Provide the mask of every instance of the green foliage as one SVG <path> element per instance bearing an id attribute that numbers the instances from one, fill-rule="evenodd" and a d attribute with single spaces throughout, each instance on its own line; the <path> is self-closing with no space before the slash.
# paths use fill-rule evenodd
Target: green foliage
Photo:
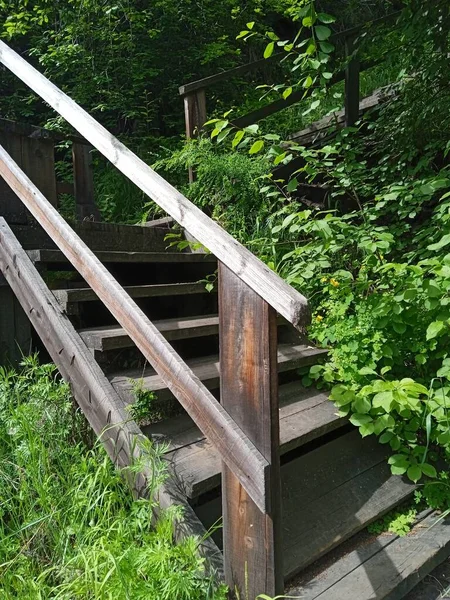
<path id="1" fill-rule="evenodd" d="M 417 510 L 413 507 L 405 507 L 404 509 L 396 510 L 390 512 L 380 519 L 379 519 L 368 526 L 367 529 L 370 533 L 377 535 L 387 532 L 403 537 L 409 533 L 417 517 Z"/>
<path id="2" fill-rule="evenodd" d="M 295 159 L 300 165 L 285 182 L 268 170 L 261 180 L 260 193 L 272 207 L 254 236 L 244 235 L 237 219 L 228 219 L 227 227 L 288 281 L 308 297 L 314 313 L 310 334 L 318 343 L 330 347 L 330 358 L 324 365 L 313 367 L 302 382 L 332 388 L 332 395 L 341 415 L 347 415 L 363 436 L 374 435 L 392 448 L 391 471 L 418 483 L 423 477 L 435 479 L 439 460 L 450 461 L 450 357 L 448 353 L 450 268 L 450 169 L 448 159 L 450 144 L 446 124 L 449 108 L 447 54 L 450 13 L 441 3 L 425 8 L 421 2 L 410 1 L 387 38 L 403 44 L 397 66 L 402 67 L 391 90 L 396 95 L 354 127 L 340 131 L 327 145 L 311 149 L 283 139 L 278 129 L 268 132 L 257 124 L 236 130 L 227 117 L 211 120 L 213 140 L 231 140 L 231 155 L 264 157 L 273 167 L 287 166 Z M 316 2 L 300 2 L 303 33 L 289 45 L 261 32 L 257 24 L 248 24 L 241 37 L 248 39 L 267 35 L 266 57 L 278 43 L 294 66 L 290 81 L 268 88 L 283 95 L 289 89 L 316 87 L 309 107 L 315 110 L 322 100 L 319 91 L 327 86 L 324 71 L 330 62 L 320 44 L 330 36 L 327 16 L 320 18 Z M 308 191 L 313 188 L 327 192 L 321 209 L 308 198 Z M 389 44 L 385 46 L 387 54 L 394 52 Z"/>
<path id="3" fill-rule="evenodd" d="M 21 373 L 0 369 L 0 571 L 2 598 L 58 599 L 143 598 L 193 600 L 226 598 L 224 590 L 218 590 L 206 574 L 203 561 L 197 554 L 198 540 L 191 538 L 177 545 L 173 540 L 175 520 L 183 517 L 178 511 L 168 511 L 152 526 L 155 503 L 155 492 L 165 475 L 160 451 L 149 444 L 146 451 L 155 473 L 148 500 L 133 500 L 129 489 L 100 445 L 88 446 L 87 427 L 80 413 L 74 407 L 68 386 L 57 378 L 54 365 L 39 365 L 36 358 L 24 359 L 24 367 Z M 141 465 L 135 465 L 131 471 L 138 470 Z"/>

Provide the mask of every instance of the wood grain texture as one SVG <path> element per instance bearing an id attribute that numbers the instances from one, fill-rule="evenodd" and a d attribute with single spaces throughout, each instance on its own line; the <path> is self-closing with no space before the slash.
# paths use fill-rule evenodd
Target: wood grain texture
<path id="1" fill-rule="evenodd" d="M 439 520 L 439 514 L 433 513 L 417 524 L 406 537 L 398 537 L 393 535 L 381 536 L 372 541 L 367 547 L 359 548 L 341 559 L 334 565 L 306 584 L 290 590 L 289 593 L 294 596 L 298 595 L 307 600 L 340 600 L 351 597 L 360 600 L 400 600 L 432 570 L 450 555 L 450 520 Z"/>
<path id="2" fill-rule="evenodd" d="M 166 212 L 191 234 L 292 324 L 296 326 L 304 326 L 310 319 L 307 300 L 239 243 L 218 224 L 211 219 L 114 137 L 92 117 L 71 99 L 42 75 L 2 41 L 0 41 L 0 61 L 42 98 L 64 118 L 85 138 Z M 3 176 L 8 177 L 3 168 Z"/>
<path id="3" fill-rule="evenodd" d="M 167 340 L 176 340 L 201 337 L 218 334 L 219 324 L 219 319 L 217 315 L 207 315 L 200 317 L 186 317 L 154 321 L 154 324 Z M 129 347 L 134 345 L 132 341 L 121 326 L 105 326 L 79 330 L 79 333 L 85 343 L 90 348 L 102 352 L 109 350 L 124 348 Z"/>
<path id="4" fill-rule="evenodd" d="M 240 597 L 253 598 L 263 593 L 273 596 L 284 592 L 281 539 L 281 493 L 280 474 L 276 313 L 270 306 L 223 264 L 219 262 L 220 372 L 220 397 L 223 406 L 271 465 L 267 473 L 270 484 L 266 489 L 266 509 L 263 513 L 249 495 L 238 479 L 224 462 L 222 470 L 222 495 L 225 580 L 231 590 L 238 590 Z"/>
<path id="5" fill-rule="evenodd" d="M 101 221 L 101 216 L 99 210 L 95 203 L 94 186 L 92 163 L 92 149 L 84 144 L 73 143 L 72 150 L 74 192 L 77 218 L 80 222 L 87 218 L 92 220 Z"/>
<path id="6" fill-rule="evenodd" d="M 213 255 L 193 253 L 169 252 L 144 252 L 122 251 L 107 251 L 99 250 L 94 253 L 102 263 L 108 263 L 112 264 L 127 263 L 133 264 L 137 263 L 150 264 L 183 263 L 181 264 L 202 263 L 207 263 L 216 264 L 216 259 Z M 61 250 L 39 249 L 29 251 L 30 258 L 35 262 L 39 262 L 58 263 L 62 262 L 67 263 L 68 259 Z"/>
<path id="7" fill-rule="evenodd" d="M 124 328 L 149 362 L 164 380 L 167 386 L 217 449 L 228 466 L 232 469 L 256 504 L 265 512 L 268 483 L 266 473 L 269 463 L 202 383 L 194 374 L 143 312 L 118 283 L 90 249 L 82 241 L 5 151 L 0 146 L 0 173 L 45 230 L 96 293 L 115 318 Z"/>
<path id="8" fill-rule="evenodd" d="M 123 371 L 110 374 L 111 383 L 119 390 L 123 398 L 129 397 L 131 402 L 133 385 L 131 380 L 139 380 L 143 390 L 157 392 L 158 398 L 162 400 L 172 398 L 172 394 L 161 377 L 157 374 L 145 372 L 141 369 L 129 369 Z M 316 363 L 327 354 L 326 350 L 300 345 L 283 344 L 278 347 L 278 372 L 284 372 L 304 366 L 312 365 Z M 208 389 L 217 389 L 220 384 L 220 361 L 217 355 L 186 360 L 187 364 Z"/>
<path id="9" fill-rule="evenodd" d="M 167 457 L 171 464 L 188 497 L 193 499 L 221 485 L 221 460 L 218 454 L 187 415 L 182 415 L 165 421 L 144 427 L 143 431 L 153 439 L 168 445 Z M 334 406 L 325 395 L 315 390 L 302 388 L 300 384 L 296 382 L 281 386 L 279 390 L 280 406 L 279 416 L 280 420 L 280 453 L 283 454 L 300 447 L 344 425 L 346 420 L 338 417 Z"/>
<path id="10" fill-rule="evenodd" d="M 143 497 L 147 495 L 147 481 L 152 481 L 151 459 L 146 457 L 144 435 L 129 415 L 125 407 L 67 317 L 61 310 L 48 288 L 4 220 L 0 217 L 0 268 L 63 377 L 70 385 L 74 396 L 93 429 L 103 442 L 112 460 L 120 467 L 128 467 L 137 460 L 143 461 L 143 470 L 137 474 L 134 482 L 135 494 Z M 157 500 L 162 509 L 181 503 L 184 508 L 184 519 L 176 525 L 176 535 L 181 538 L 192 534 L 199 535 L 203 540 L 200 548 L 209 558 L 220 574 L 221 568 L 220 552 L 210 539 L 205 539 L 205 530 L 181 493 L 174 477 L 159 488 Z"/>

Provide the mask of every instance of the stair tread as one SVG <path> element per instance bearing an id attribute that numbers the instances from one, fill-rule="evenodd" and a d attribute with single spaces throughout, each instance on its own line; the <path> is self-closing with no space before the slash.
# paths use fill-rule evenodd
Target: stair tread
<path id="1" fill-rule="evenodd" d="M 144 285 L 124 286 L 125 291 L 133 298 L 146 298 L 162 296 L 182 295 L 204 293 L 208 293 L 203 283 L 195 282 L 187 282 L 185 283 L 171 283 Z M 67 304 L 79 302 L 96 301 L 98 298 L 92 288 L 84 288 L 62 289 L 51 290 L 61 304 Z"/>
<path id="2" fill-rule="evenodd" d="M 143 428 L 143 432 L 155 441 L 167 444 L 166 458 L 170 460 L 177 475 L 187 493 L 188 497 L 193 498 L 220 485 L 221 460 L 214 448 L 205 438 L 188 415 L 181 415 Z M 336 409 L 326 394 L 314 388 L 305 388 L 298 380 L 279 387 L 280 414 L 280 451 L 284 454 L 313 440 L 345 424 L 347 420 L 337 416 Z"/>
<path id="3" fill-rule="evenodd" d="M 158 399 L 173 397 L 171 393 L 167 388 L 161 377 L 152 370 L 147 376 L 141 369 L 132 369 L 114 373 L 109 376 L 111 382 L 123 395 L 133 391 L 133 384 L 131 380 L 139 380 L 142 384 L 142 389 L 149 391 L 158 392 Z M 311 346 L 301 345 L 283 344 L 278 346 L 278 368 L 279 372 L 291 370 L 300 366 L 313 364 L 321 357 L 327 355 L 327 350 L 319 349 Z M 200 380 L 211 390 L 219 386 L 219 359 L 216 355 L 187 360 L 186 362 Z M 129 401 L 133 402 L 133 396 L 130 396 Z"/>
<path id="4" fill-rule="evenodd" d="M 145 252 L 139 251 L 135 252 L 121 251 L 95 251 L 96 256 L 104 263 L 206 263 L 215 263 L 217 260 L 215 256 L 211 254 L 172 252 Z M 60 250 L 46 249 L 34 249 L 27 252 L 33 262 L 55 263 L 64 262 L 68 262 L 68 260 Z"/>
<path id="5" fill-rule="evenodd" d="M 374 436 L 362 438 L 356 429 L 317 447 L 281 466 L 282 493 L 282 536 L 285 578 L 289 579 L 363 529 L 369 524 L 411 496 L 415 488 L 413 484 L 403 478 L 391 475 L 387 459 L 391 450 L 380 444 Z M 208 529 L 221 516 L 221 501 L 219 496 L 197 507 L 196 513 Z M 218 531 L 214 536 L 219 545 L 222 531 Z M 341 598 L 357 597 L 345 595 Z"/>
<path id="6" fill-rule="evenodd" d="M 218 332 L 219 319 L 218 315 L 206 315 L 201 317 L 197 316 L 176 318 L 160 320 L 153 322 L 160 332 L 169 340 L 182 339 L 214 334 Z M 123 328 L 118 325 L 110 326 L 87 328 L 78 331 L 83 340 L 89 348 L 99 351 L 104 351 L 132 346 L 133 342 Z"/>
<path id="7" fill-rule="evenodd" d="M 358 598 L 358 600 L 394 600 L 402 598 L 422 579 L 437 566 L 450 556 L 450 520 L 439 520 L 439 515 L 433 513 L 417 523 L 407 536 L 401 537 L 390 534 L 378 536 L 340 558 L 311 578 L 305 577 L 300 585 L 291 585 L 286 593 L 290 596 L 301 597 L 305 600 L 340 600 L 344 598 Z"/>

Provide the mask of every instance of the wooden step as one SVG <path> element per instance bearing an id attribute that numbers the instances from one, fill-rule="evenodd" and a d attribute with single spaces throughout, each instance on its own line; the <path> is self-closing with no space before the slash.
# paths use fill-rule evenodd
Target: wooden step
<path id="1" fill-rule="evenodd" d="M 301 582 L 290 585 L 285 593 L 290 597 L 300 597 L 304 600 L 341 600 L 345 598 L 354 598 L 360 600 L 399 600 L 407 594 L 428 574 L 450 556 L 450 520 L 440 520 L 439 514 L 433 513 L 419 520 L 407 536 L 399 537 L 393 534 L 386 534 L 355 540 L 354 548 L 331 563 L 325 556 L 323 564 L 313 565 L 315 573 L 310 576 L 306 573 L 301 576 Z M 420 597 L 433 599 L 450 597 L 434 593 L 433 595 Z"/>
<path id="2" fill-rule="evenodd" d="M 144 264 L 177 263 L 187 264 L 198 263 L 214 263 L 218 262 L 215 256 L 211 254 L 172 252 L 136 252 L 114 251 L 95 251 L 96 255 L 102 263 L 109 263 L 113 264 L 120 263 L 140 263 Z M 34 263 L 67 263 L 68 261 L 64 254 L 60 250 L 44 249 L 36 249 L 34 250 L 29 250 L 28 254 Z"/>
<path id="3" fill-rule="evenodd" d="M 174 397 L 159 375 L 155 374 L 149 366 L 147 375 L 143 374 L 142 369 L 135 369 L 113 374 L 110 377 L 111 382 L 124 399 L 130 403 L 134 403 L 133 380 L 140 380 L 143 390 L 156 392 L 159 400 L 170 399 Z M 327 351 L 310 346 L 283 344 L 278 347 L 278 372 L 283 372 L 314 364 L 326 355 Z M 197 377 L 210 389 L 218 389 L 220 380 L 219 357 L 215 355 L 185 361 Z"/>
<path id="4" fill-rule="evenodd" d="M 125 286 L 124 289 L 133 299 L 176 296 L 181 296 L 195 294 L 207 294 L 204 283 L 192 282 L 187 283 L 155 284 L 149 285 Z M 81 302 L 87 302 L 98 301 L 98 297 L 91 288 L 76 288 L 70 289 L 52 290 L 54 295 L 63 309 L 69 314 L 72 314 L 74 306 Z"/>
<path id="5" fill-rule="evenodd" d="M 144 432 L 156 442 L 161 442 L 167 445 L 166 457 L 170 460 L 179 479 L 189 498 L 194 498 L 220 485 L 221 463 L 220 457 L 193 422 L 187 415 L 181 415 L 143 428 Z M 337 410 L 326 394 L 314 388 L 304 388 L 300 382 L 293 382 L 279 386 L 280 414 L 280 437 L 281 453 L 284 454 L 344 425 L 347 421 L 336 414 Z"/>
<path id="6" fill-rule="evenodd" d="M 415 488 L 413 484 L 400 477 L 391 475 L 387 459 L 390 453 L 388 447 L 381 445 L 373 436 L 362 439 L 358 431 L 354 430 L 318 447 L 295 459 L 282 465 L 281 471 L 282 485 L 282 531 L 284 568 L 286 581 L 331 550 L 363 529 L 369 524 L 411 496 Z M 218 497 L 196 507 L 196 511 L 206 527 L 210 527 L 221 515 L 221 501 Z M 216 542 L 221 544 L 221 530 L 216 533 Z M 356 598 L 360 597 L 345 595 L 339 598 Z"/>
<path id="7" fill-rule="evenodd" d="M 199 317 L 186 317 L 154 321 L 154 324 L 167 340 L 177 340 L 218 334 L 219 318 L 216 314 Z M 79 330 L 78 332 L 87 346 L 94 350 L 102 352 L 110 350 L 120 349 L 134 346 L 133 342 L 122 328 L 117 326 L 109 326 L 84 329 Z"/>

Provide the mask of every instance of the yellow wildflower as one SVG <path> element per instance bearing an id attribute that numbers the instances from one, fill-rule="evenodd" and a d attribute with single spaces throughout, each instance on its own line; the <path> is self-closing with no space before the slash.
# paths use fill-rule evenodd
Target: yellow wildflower
<path id="1" fill-rule="evenodd" d="M 316 317 L 316 321 L 320 322 L 322 321 L 324 317 L 320 315 L 317 315 Z"/>
<path id="2" fill-rule="evenodd" d="M 330 278 L 330 282 L 333 287 L 338 287 L 340 285 L 338 281 L 336 279 L 332 278 L 331 280 Z"/>
<path id="3" fill-rule="evenodd" d="M 321 279 L 321 283 L 322 282 L 324 283 L 328 281 L 328 278 L 324 277 L 322 277 Z"/>

